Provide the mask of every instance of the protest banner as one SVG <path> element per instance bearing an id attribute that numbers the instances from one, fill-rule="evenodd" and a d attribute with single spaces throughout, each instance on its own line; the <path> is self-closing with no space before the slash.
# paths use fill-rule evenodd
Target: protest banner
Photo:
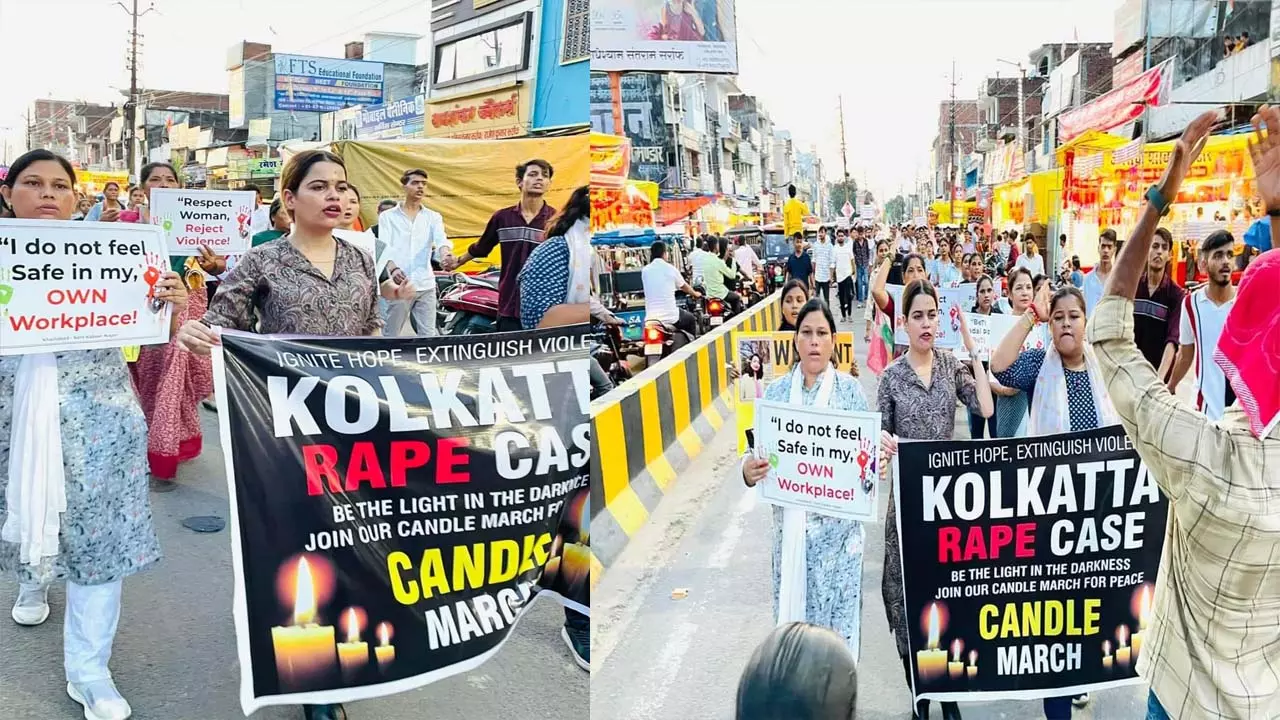
<path id="1" fill-rule="evenodd" d="M 739 452 L 746 452 L 755 423 L 754 402 L 764 397 L 764 391 L 772 381 L 790 371 L 796 359 L 793 332 L 744 332 L 734 331 L 731 336 L 735 367 L 740 374 L 737 386 L 737 423 Z M 837 369 L 852 374 L 855 365 L 853 333 L 836 333 L 834 353 Z"/>
<path id="2" fill-rule="evenodd" d="M 1057 697 L 1142 682 L 1134 670 L 1149 620 L 1169 508 L 1154 479 L 1119 425 L 1085 432 L 1017 439 L 902 443 L 895 464 L 895 490 L 915 698 L 960 701 Z"/>
<path id="3" fill-rule="evenodd" d="M 559 328 L 479 338 L 325 338 L 261 336 L 225 331 L 213 364 L 230 497 L 235 594 L 233 608 L 241 670 L 241 703 L 247 715 L 266 705 L 344 702 L 400 692 L 473 669 L 496 654 L 533 599 L 544 591 L 582 613 L 589 607 L 589 356 L 582 328 Z"/>
<path id="4" fill-rule="evenodd" d="M 758 485 L 761 501 L 845 519 L 873 522 L 877 519 L 877 485 L 879 464 L 880 413 L 856 412 L 797 406 L 760 400 L 755 403 L 757 454 L 770 462 L 771 470 L 765 480 Z"/>
<path id="5" fill-rule="evenodd" d="M 172 308 L 168 304 L 155 299 L 155 284 L 169 267 L 163 235 L 157 227 L 136 224 L 0 219 L 0 356 L 168 343 Z"/>
<path id="6" fill-rule="evenodd" d="M 937 335 L 934 340 L 936 348 L 963 348 L 963 343 L 960 336 L 960 325 L 959 314 L 972 310 L 976 303 L 976 283 L 966 283 L 953 287 L 936 287 L 939 304 L 939 325 Z M 895 336 L 895 345 L 908 345 L 909 341 L 904 320 L 906 311 L 901 302 L 903 286 L 887 284 L 885 289 L 893 299 L 895 312 L 897 316 L 894 320 Z"/>
<path id="7" fill-rule="evenodd" d="M 151 192 L 152 220 L 164 230 L 169 254 L 175 256 L 199 256 L 201 247 L 207 247 L 217 255 L 240 254 L 250 249 L 250 234 L 251 216 L 255 208 L 255 196 L 253 192 L 239 191 L 197 190 L 156 188 Z"/>

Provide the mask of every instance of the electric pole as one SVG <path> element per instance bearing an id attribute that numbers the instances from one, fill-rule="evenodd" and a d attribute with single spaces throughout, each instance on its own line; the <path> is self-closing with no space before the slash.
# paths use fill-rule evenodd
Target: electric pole
<path id="1" fill-rule="evenodd" d="M 845 125 L 843 117 L 842 94 L 839 98 L 839 113 L 841 136 L 841 147 L 843 167 L 843 172 L 846 185 L 849 179 L 849 173 L 847 163 L 847 157 L 845 137 Z"/>
<path id="2" fill-rule="evenodd" d="M 130 72 L 130 87 L 129 96 L 125 106 L 125 112 L 127 147 L 127 167 L 131 178 L 135 176 L 136 164 L 137 137 L 136 137 L 138 94 L 137 78 L 138 74 L 138 46 L 139 42 L 138 21 L 140 17 L 154 10 L 154 4 L 139 14 L 138 7 L 138 0 L 131 0 L 132 8 L 125 6 L 122 1 L 115 3 L 129 14 L 131 21 L 130 43 L 128 64 Z"/>
<path id="3" fill-rule="evenodd" d="M 950 212 L 951 222 L 955 222 L 955 163 L 957 150 L 956 145 L 956 99 L 955 92 L 956 82 L 955 63 L 953 59 L 950 86 L 949 132 L 948 175 L 946 186 L 950 204 Z"/>

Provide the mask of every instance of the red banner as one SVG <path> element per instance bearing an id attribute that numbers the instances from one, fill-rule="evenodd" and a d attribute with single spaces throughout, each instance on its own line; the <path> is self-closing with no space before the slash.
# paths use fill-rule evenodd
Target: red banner
<path id="1" fill-rule="evenodd" d="M 1060 115 L 1058 121 L 1059 143 L 1065 143 L 1091 129 L 1105 131 L 1139 118 L 1148 106 L 1155 106 L 1160 104 L 1169 74 L 1170 61 L 1165 61 L 1088 104 Z"/>

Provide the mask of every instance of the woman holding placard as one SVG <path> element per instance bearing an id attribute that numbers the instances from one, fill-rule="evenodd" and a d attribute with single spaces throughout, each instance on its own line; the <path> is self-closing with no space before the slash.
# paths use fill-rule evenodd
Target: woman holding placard
<path id="1" fill-rule="evenodd" d="M 145 454 L 148 428 L 129 385 L 125 359 L 117 348 L 0 357 L 0 479 L 0 569 L 16 572 L 21 587 L 11 615 L 19 625 L 40 625 L 49 617 L 48 590 L 54 579 L 66 579 L 66 609 L 63 633 L 67 693 L 85 708 L 85 717 L 94 720 L 121 720 L 132 711 L 114 685 L 107 665 L 120 616 L 122 580 L 149 567 L 161 558 L 149 503 Z M 0 193 L 17 219 L 69 221 L 76 204 L 74 168 L 65 159 L 45 150 L 33 150 L 17 159 L 0 185 Z M 155 286 L 156 298 L 172 305 L 175 326 L 188 297 L 178 274 L 164 271 Z"/>
<path id="2" fill-rule="evenodd" d="M 872 287 L 872 297 L 877 307 L 889 317 L 890 329 L 895 331 L 903 319 L 898 316 L 893 297 L 887 292 L 887 282 L 892 265 L 892 258 L 885 258 L 876 272 Z M 908 255 L 903 262 L 903 282 L 905 287 L 916 281 L 927 281 L 928 277 L 927 265 L 923 256 L 913 253 Z M 907 350 L 906 346 L 896 345 L 894 356 L 899 356 Z"/>
<path id="3" fill-rule="evenodd" d="M 963 312 L 961 316 L 961 337 L 970 357 L 970 366 L 966 368 L 951 352 L 934 348 L 941 315 L 937 291 L 926 280 L 910 282 L 903 290 L 904 323 L 910 343 L 906 352 L 887 367 L 881 377 L 878 395 L 886 460 L 896 454 L 899 438 L 915 440 L 949 440 L 953 439 L 955 408 L 957 400 L 971 411 L 986 419 L 994 413 L 994 405 L 986 373 L 978 356 Z M 882 585 L 883 600 L 910 688 L 912 675 L 909 662 L 908 625 L 904 603 L 902 570 L 895 498 L 891 487 L 885 531 L 885 554 Z M 943 717 L 949 720 L 960 717 L 956 703 L 942 702 Z M 920 700 L 916 717 L 928 717 L 929 700 Z"/>
<path id="4" fill-rule="evenodd" d="M 219 344 L 220 328 L 267 334 L 330 336 L 380 336 L 383 323 L 376 300 L 379 288 L 374 278 L 373 258 L 333 233 L 340 227 L 350 196 L 345 167 L 340 157 L 326 151 L 314 150 L 298 153 L 286 165 L 281 176 L 281 198 L 294 224 L 289 235 L 251 249 L 228 275 L 203 318 L 185 322 L 179 334 L 179 343 L 206 361 L 214 345 Z M 307 720 L 335 720 L 346 717 L 341 705 L 306 706 Z M 382 283 L 382 296 L 392 300 L 412 298 L 412 286 Z"/>
<path id="5" fill-rule="evenodd" d="M 992 389 L 996 394 L 996 429 L 993 437 L 1002 438 L 1020 437 L 1026 435 L 1026 420 L 1030 402 L 1028 394 L 1022 391 L 1000 385 L 997 379 L 998 390 L 994 384 Z M 1009 276 L 1009 295 L 1002 310 L 1011 315 L 1020 316 L 1026 313 L 1031 306 L 1034 296 L 1034 279 L 1030 271 L 1024 267 L 1016 267 Z M 1026 347 L 1043 346 L 1042 335 L 1038 329 L 1036 333 L 1026 338 Z"/>
<path id="6" fill-rule="evenodd" d="M 1020 391 L 1002 386 L 988 373 L 988 382 L 995 397 L 995 412 L 990 418 L 984 418 L 978 414 L 970 412 L 970 439 L 982 439 L 985 435 L 991 438 L 999 437 L 997 429 L 1001 398 L 1018 395 Z M 996 300 L 996 293 L 993 279 L 988 275 L 977 275 L 976 300 L 972 313 L 981 315 L 1004 314 Z M 989 361 L 983 361 L 984 370 L 989 368 Z"/>
<path id="7" fill-rule="evenodd" d="M 1085 337 L 1086 307 L 1083 293 L 1072 285 L 1062 288 L 1051 296 L 1046 282 L 1021 319 L 992 353 L 990 364 L 997 380 L 1004 385 L 1021 391 L 1032 398 L 1026 434 L 1031 436 L 1082 431 L 1119 423 L 1119 418 L 1110 402 L 1098 363 Z M 1071 717 L 1071 698 L 1046 698 L 1044 702 L 1045 717 L 1054 720 Z M 1027 337 L 1039 323 L 1048 323 L 1053 340 L 1044 348 L 1026 347 Z M 1088 702 L 1086 694 L 1074 698 L 1077 706 Z"/>
<path id="8" fill-rule="evenodd" d="M 179 465 L 201 455 L 203 440 L 198 408 L 201 401 L 213 393 L 212 361 L 182 351 L 175 338 L 166 345 L 143 346 L 136 361 L 130 367 L 134 387 L 147 419 L 149 439 L 147 455 L 154 480 L 152 489 L 162 493 L 172 490 Z M 207 309 L 204 271 L 215 275 L 225 270 L 225 259 L 208 253 L 202 257 L 171 257 L 171 268 L 182 276 L 190 292 L 188 305 L 179 320 L 184 322 L 201 317 Z M 149 202 L 152 188 L 179 188 L 176 170 L 169 163 L 149 163 L 140 170 L 140 184 Z"/>
<path id="9" fill-rule="evenodd" d="M 802 621 L 834 629 L 844 638 L 856 658 L 859 654 L 862 562 L 864 532 L 860 522 L 774 506 L 773 579 L 775 614 L 781 621 Z M 793 342 L 799 360 L 792 371 L 767 386 L 764 400 L 845 411 L 868 411 L 868 405 L 857 379 L 834 368 L 836 323 L 830 309 L 818 297 L 807 302 L 797 315 L 797 328 Z M 754 487 L 769 474 L 769 461 L 748 453 L 741 464 L 741 474 L 747 486 Z M 784 585 L 802 588 L 804 592 L 782 592 Z"/>

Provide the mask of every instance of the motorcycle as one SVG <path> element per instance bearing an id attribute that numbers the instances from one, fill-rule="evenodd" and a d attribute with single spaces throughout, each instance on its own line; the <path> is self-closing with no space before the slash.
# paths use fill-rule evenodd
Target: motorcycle
<path id="1" fill-rule="evenodd" d="M 786 270 L 782 263 L 771 262 L 767 267 L 767 291 L 770 293 L 779 290 L 785 285 L 786 277 Z"/>
<path id="2" fill-rule="evenodd" d="M 439 301 L 440 306 L 450 314 L 443 328 L 443 335 L 470 335 L 496 332 L 499 298 L 496 280 L 457 274 L 453 284 Z"/>
<path id="3" fill-rule="evenodd" d="M 615 387 L 620 385 L 632 378 L 632 373 L 626 361 L 626 356 L 623 344 L 621 326 L 607 326 L 603 330 L 604 343 L 594 345 L 592 351 L 593 358 L 607 373 Z"/>
<path id="4" fill-rule="evenodd" d="M 686 332 L 669 323 L 665 323 L 655 320 L 650 320 L 645 322 L 644 335 L 644 351 L 646 363 L 646 367 L 650 367 L 657 362 L 693 341 L 692 337 Z"/>

